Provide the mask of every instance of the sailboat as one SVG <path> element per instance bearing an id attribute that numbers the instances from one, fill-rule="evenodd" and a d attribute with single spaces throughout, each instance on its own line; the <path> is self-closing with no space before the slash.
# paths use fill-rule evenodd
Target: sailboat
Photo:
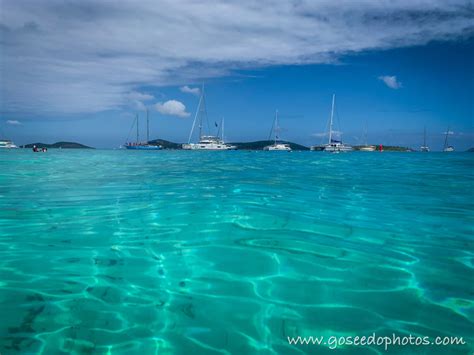
<path id="1" fill-rule="evenodd" d="M 448 144 L 448 137 L 450 133 L 450 128 L 448 125 L 448 128 L 446 132 L 444 146 L 443 151 L 446 152 L 452 152 L 454 151 L 454 147 Z"/>
<path id="2" fill-rule="evenodd" d="M 328 143 L 322 146 L 313 146 L 309 149 L 314 150 L 322 150 L 328 152 L 336 152 L 334 153 L 351 151 L 353 150 L 352 146 L 347 145 L 342 142 L 342 140 L 337 140 L 333 138 L 335 132 L 333 130 L 334 109 L 335 107 L 335 94 L 333 94 L 332 101 L 332 105 L 330 118 L 329 122 Z"/>
<path id="3" fill-rule="evenodd" d="M 159 150 L 163 149 L 161 145 L 151 144 L 149 142 L 149 113 L 147 108 L 146 111 L 146 117 L 147 129 L 146 134 L 147 134 L 146 138 L 146 142 L 140 142 L 139 133 L 139 117 L 137 113 L 134 123 L 132 124 L 136 126 L 136 142 L 129 142 L 125 144 L 125 148 L 127 149 L 134 150 Z"/>
<path id="4" fill-rule="evenodd" d="M 426 141 L 426 127 L 424 127 L 424 139 L 423 144 L 420 148 L 420 151 L 423 152 L 429 152 L 430 150 L 431 149 L 427 146 Z"/>
<path id="5" fill-rule="evenodd" d="M 367 124 L 366 122 L 364 136 L 365 137 L 364 142 L 365 140 L 365 145 L 359 148 L 360 151 L 364 151 L 365 152 L 369 151 L 371 152 L 376 150 L 376 147 L 372 145 L 368 145 L 367 135 L 368 129 Z"/>
<path id="6" fill-rule="evenodd" d="M 238 147 L 224 143 L 224 119 L 221 120 L 221 124 L 218 131 L 216 135 L 203 135 L 203 120 L 205 116 L 207 123 L 207 113 L 204 90 L 204 86 L 202 86 L 201 94 L 189 136 L 188 143 L 182 145 L 182 149 L 187 150 L 234 150 Z M 199 119 L 199 143 L 191 143 L 191 141 L 196 123 Z M 218 135 L 220 130 L 220 136 Z"/>
<path id="7" fill-rule="evenodd" d="M 266 146 L 262 149 L 264 150 L 269 151 L 290 151 L 292 150 L 289 144 L 283 143 L 279 140 L 278 132 L 280 131 L 280 128 L 278 124 L 278 110 L 276 110 L 275 116 L 270 136 L 273 132 L 274 136 L 274 142 L 272 145 Z"/>

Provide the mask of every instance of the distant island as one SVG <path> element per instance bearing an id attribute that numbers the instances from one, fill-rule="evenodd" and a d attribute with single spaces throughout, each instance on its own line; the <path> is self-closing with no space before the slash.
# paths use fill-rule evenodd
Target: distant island
<path id="1" fill-rule="evenodd" d="M 405 152 L 413 152 L 414 150 L 410 148 L 406 147 L 398 146 L 388 146 L 382 145 L 383 152 L 384 151 Z M 359 150 L 366 146 L 353 146 L 354 150 Z M 376 151 L 379 151 L 379 145 L 373 145 L 376 149 Z"/>
<path id="2" fill-rule="evenodd" d="M 161 139 L 156 139 L 148 142 L 149 144 L 156 145 L 160 145 L 164 148 L 162 149 L 182 149 L 182 144 L 180 143 L 176 143 L 169 141 Z"/>
<path id="3" fill-rule="evenodd" d="M 469 149 L 468 148 L 467 152 L 474 152 L 474 147 Z"/>
<path id="4" fill-rule="evenodd" d="M 228 144 L 236 146 L 238 150 L 262 150 L 266 146 L 271 145 L 275 142 L 271 140 L 261 140 L 263 141 L 245 142 L 231 142 Z M 151 144 L 156 144 L 160 145 L 165 149 L 182 149 L 182 143 L 176 143 L 161 139 L 156 139 L 149 142 Z M 386 146 L 382 145 L 384 151 L 388 151 L 409 152 L 414 150 L 408 147 L 396 146 Z M 311 148 L 295 143 L 291 142 L 283 142 L 284 143 L 289 144 L 292 150 L 299 151 L 307 151 Z M 362 146 L 353 146 L 354 150 L 359 150 Z M 376 149 L 379 150 L 379 145 L 375 145 Z"/>
<path id="5" fill-rule="evenodd" d="M 228 144 L 236 146 L 238 150 L 262 150 L 266 146 L 271 145 L 275 142 L 267 139 L 262 141 L 248 142 L 233 142 Z M 148 144 L 154 144 L 161 145 L 165 149 L 169 149 L 178 150 L 182 149 L 182 143 L 176 143 L 161 139 L 150 140 Z M 309 148 L 299 144 L 290 142 L 282 142 L 289 144 L 292 150 L 309 150 Z"/>
<path id="6" fill-rule="evenodd" d="M 96 149 L 79 143 L 73 142 L 58 142 L 51 144 L 42 143 L 38 142 L 39 143 L 33 143 L 20 146 L 22 148 L 33 148 L 33 146 L 35 146 L 39 148 L 44 148 L 51 149 L 49 148 L 66 149 Z"/>
<path id="7" fill-rule="evenodd" d="M 62 141 L 51 144 L 43 143 L 40 142 L 28 144 L 20 146 L 22 148 L 32 148 L 35 144 L 38 148 L 75 149 L 96 149 L 76 142 L 68 142 Z M 262 150 L 266 146 L 271 145 L 275 142 L 272 140 L 260 140 L 262 141 L 244 142 L 233 142 L 228 144 L 236 146 L 238 150 Z M 162 139 L 149 140 L 148 144 L 160 145 L 167 150 L 182 150 L 182 143 L 177 143 Z M 407 147 L 397 146 L 386 146 L 382 145 L 384 151 L 405 152 L 415 151 L 412 149 Z M 297 151 L 307 151 L 311 148 L 292 142 L 282 141 L 282 143 L 289 144 L 292 150 Z M 353 145 L 354 151 L 357 151 L 364 146 Z M 377 151 L 379 150 L 379 145 L 374 145 Z M 474 152 L 474 148 L 470 148 L 468 152 Z"/>
<path id="8" fill-rule="evenodd" d="M 262 141 L 244 142 L 231 142 L 228 144 L 236 146 L 238 150 L 262 150 L 266 146 L 271 145 L 275 142 L 272 140 L 260 140 Z M 149 140 L 149 144 L 157 145 L 161 145 L 163 149 L 174 150 L 182 150 L 182 143 L 177 143 L 162 139 Z M 405 152 L 410 152 L 415 150 L 407 147 L 397 146 L 388 146 L 382 145 L 384 151 Z M 297 151 L 307 151 L 311 148 L 295 143 L 286 141 L 281 143 L 289 144 L 292 150 Z M 360 150 L 361 146 L 355 145 L 357 146 L 353 146 L 354 150 Z M 379 150 L 379 145 L 374 145 L 377 151 Z"/>

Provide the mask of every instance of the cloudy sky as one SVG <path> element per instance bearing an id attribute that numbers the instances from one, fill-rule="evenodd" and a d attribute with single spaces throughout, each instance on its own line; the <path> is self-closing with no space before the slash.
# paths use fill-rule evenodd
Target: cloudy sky
<path id="1" fill-rule="evenodd" d="M 319 143 L 328 118 L 332 93 L 336 93 L 337 116 L 345 141 L 360 144 L 366 124 L 372 143 L 419 145 L 423 129 L 426 124 L 431 145 L 438 148 L 449 125 L 453 142 L 461 147 L 473 145 L 473 121 L 474 5 L 470 0 L 408 0 L 234 1 L 113 1 L 0 0 L 0 133 L 14 139 L 19 144 L 40 141 L 73 140 L 99 147 L 115 147 L 125 142 L 135 113 L 143 117 L 145 108 L 150 110 L 152 136 L 177 141 L 186 141 L 198 100 L 200 85 L 205 84 L 210 121 L 226 119 L 226 138 L 231 141 L 267 139 L 275 109 L 281 112 L 282 137 L 305 144 Z"/>

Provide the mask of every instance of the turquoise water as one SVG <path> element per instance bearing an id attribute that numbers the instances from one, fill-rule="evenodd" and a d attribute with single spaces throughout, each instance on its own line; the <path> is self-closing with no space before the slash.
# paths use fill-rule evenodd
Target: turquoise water
<path id="1" fill-rule="evenodd" d="M 203 152 L 163 151 L 159 152 L 50 150 L 45 154 L 33 154 L 30 150 L 0 151 L 0 353 L 153 354 L 383 354 L 468 354 L 474 347 L 474 308 L 473 187 L 474 153 L 364 153 L 330 154 L 311 152 Z M 387 353 L 381 346 L 359 347 L 343 346 L 334 351 L 323 345 L 288 345 L 287 336 L 325 336 L 372 335 L 461 336 L 469 343 L 463 346 L 391 347 Z"/>

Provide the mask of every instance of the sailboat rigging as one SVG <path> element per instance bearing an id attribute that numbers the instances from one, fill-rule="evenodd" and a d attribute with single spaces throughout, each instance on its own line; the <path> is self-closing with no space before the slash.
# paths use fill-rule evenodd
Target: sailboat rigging
<path id="1" fill-rule="evenodd" d="M 448 144 L 448 137 L 451 132 L 450 131 L 450 127 L 449 125 L 445 135 L 445 138 L 443 151 L 446 152 L 452 152 L 454 151 L 454 147 Z"/>
<path id="2" fill-rule="evenodd" d="M 224 142 L 224 118 L 222 118 L 220 127 L 216 122 L 216 125 L 219 128 L 216 135 L 203 135 L 203 121 L 206 117 L 206 122 L 209 129 L 204 89 L 202 85 L 201 94 L 189 136 L 188 143 L 182 145 L 183 150 L 235 150 L 236 146 L 229 145 Z M 191 143 L 195 126 L 197 122 L 199 125 L 199 143 Z"/>
<path id="3" fill-rule="evenodd" d="M 334 139 L 335 133 L 333 130 L 334 113 L 335 107 L 335 94 L 333 94 L 332 99 L 331 111 L 329 123 L 328 139 L 328 143 L 322 146 L 313 146 L 309 149 L 330 152 L 346 152 L 354 150 L 352 147 L 343 143 L 341 139 Z"/>
<path id="4" fill-rule="evenodd" d="M 375 151 L 376 149 L 376 147 L 372 145 L 368 145 L 368 137 L 367 139 L 368 133 L 368 126 L 367 121 L 365 125 L 364 138 L 364 146 L 360 147 L 359 150 L 362 151 L 366 152 L 369 151 Z"/>
<path id="5" fill-rule="evenodd" d="M 424 135 L 423 144 L 420 148 L 421 152 L 429 152 L 430 150 L 431 149 L 427 146 L 426 141 L 426 125 L 424 128 Z"/>
<path id="6" fill-rule="evenodd" d="M 280 141 L 280 138 L 278 133 L 280 129 L 278 121 L 278 110 L 276 110 L 275 115 L 275 116 L 270 134 L 270 138 L 273 132 L 274 138 L 274 143 L 271 145 L 266 146 L 262 149 L 269 151 L 290 151 L 292 150 L 289 144 L 284 143 Z"/>
<path id="7" fill-rule="evenodd" d="M 124 145 L 126 149 L 135 150 L 161 150 L 163 146 L 155 144 L 151 144 L 149 138 L 149 112 L 146 108 L 146 142 L 140 142 L 139 119 L 138 113 L 136 115 L 132 127 L 135 126 L 136 128 L 136 142 L 128 142 Z"/>

